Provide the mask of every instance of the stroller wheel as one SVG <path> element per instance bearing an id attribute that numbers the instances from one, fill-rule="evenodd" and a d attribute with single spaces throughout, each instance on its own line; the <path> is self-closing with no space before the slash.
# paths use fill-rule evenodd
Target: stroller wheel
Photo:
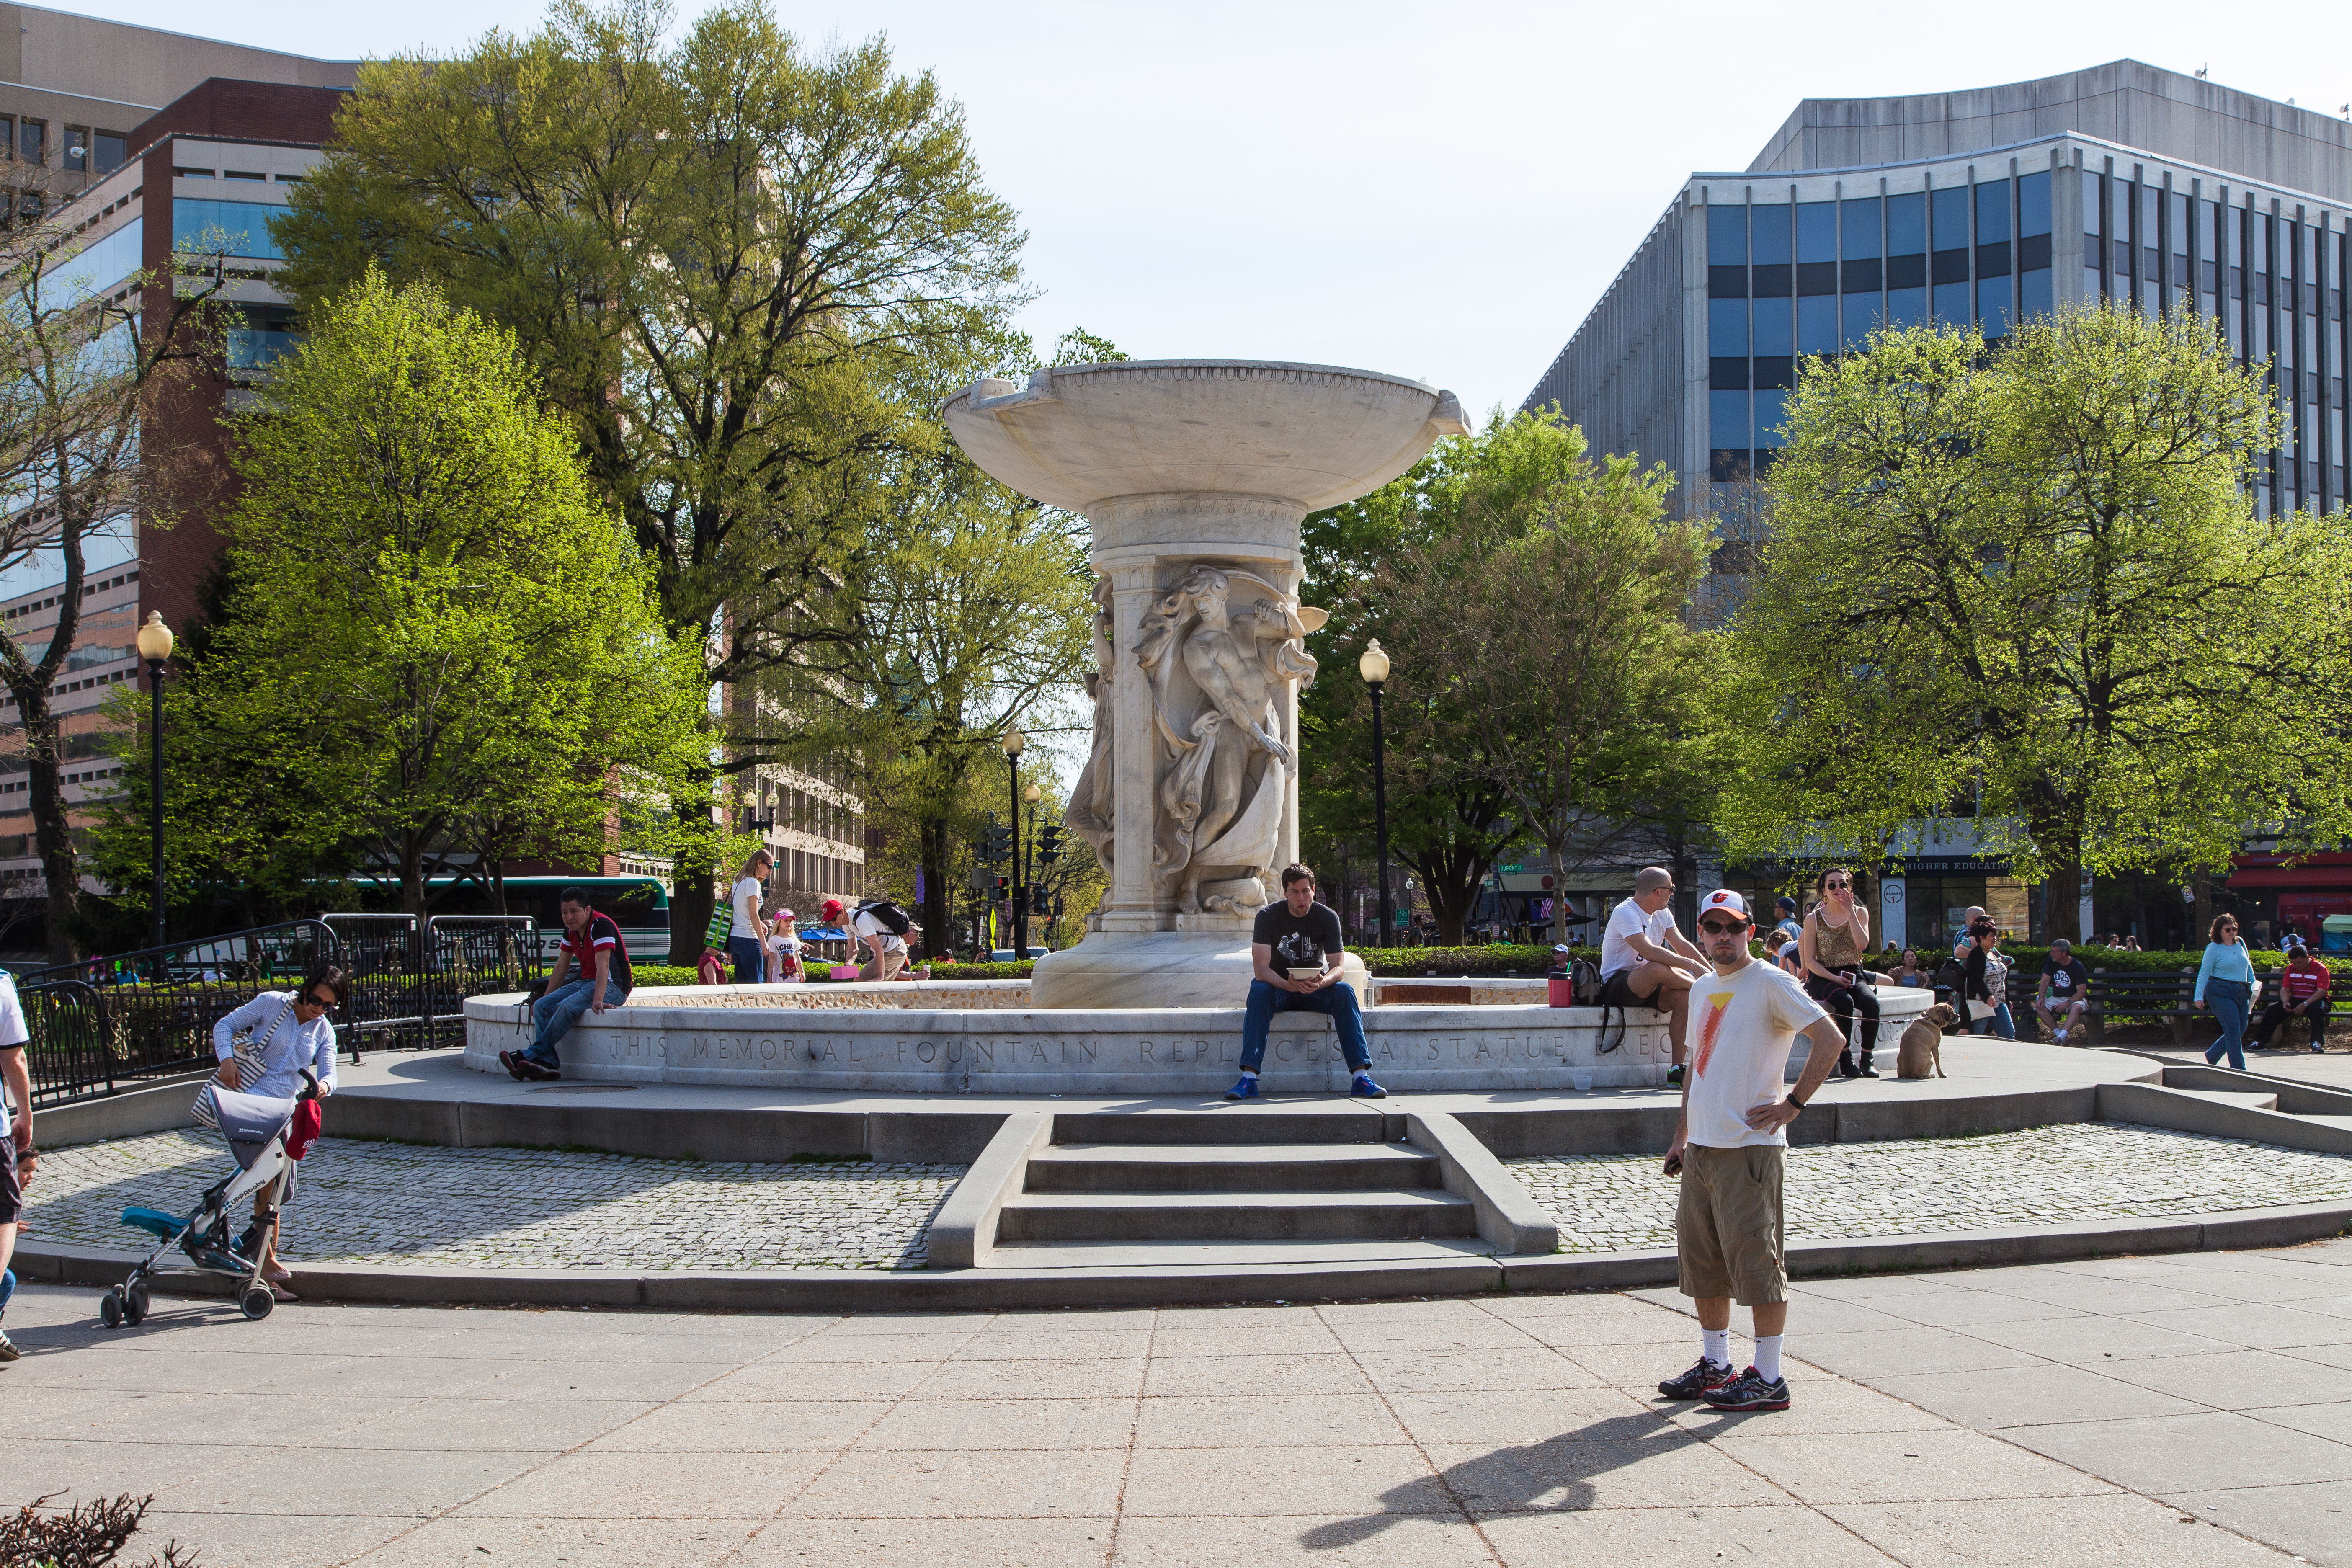
<path id="1" fill-rule="evenodd" d="M 244 1316 L 250 1321 L 258 1321 L 268 1316 L 275 1305 L 275 1296 L 268 1286 L 257 1284 L 249 1287 L 240 1295 L 239 1307 Z"/>
<path id="2" fill-rule="evenodd" d="M 131 1286 L 123 1291 L 122 1311 L 125 1323 L 130 1326 L 139 1326 L 148 1314 L 150 1303 L 149 1293 L 144 1283 Z"/>
<path id="3" fill-rule="evenodd" d="M 123 1305 L 117 1292 L 110 1289 L 101 1299 L 100 1309 L 100 1317 L 103 1326 L 110 1330 L 121 1326 L 124 1318 Z"/>

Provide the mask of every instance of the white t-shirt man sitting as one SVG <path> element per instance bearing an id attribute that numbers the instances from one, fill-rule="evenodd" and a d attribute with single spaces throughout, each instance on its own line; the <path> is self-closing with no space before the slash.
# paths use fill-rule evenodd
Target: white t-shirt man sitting
<path id="1" fill-rule="evenodd" d="M 1650 1006 L 1669 1013 L 1672 1055 L 1669 1085 L 1683 1082 L 1689 989 L 1695 978 L 1709 972 L 1700 953 L 1676 929 L 1669 907 L 1675 888 L 1670 871 L 1654 866 L 1636 872 L 1633 897 L 1618 904 L 1610 915 L 1602 938 L 1601 1005 L 1606 1007 Z"/>

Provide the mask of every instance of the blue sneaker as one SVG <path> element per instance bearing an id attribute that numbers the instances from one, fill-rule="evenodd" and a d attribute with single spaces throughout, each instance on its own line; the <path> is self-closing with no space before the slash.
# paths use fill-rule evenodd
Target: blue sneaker
<path id="1" fill-rule="evenodd" d="M 1234 1088 L 1227 1091 L 1224 1098 L 1229 1100 L 1244 1100 L 1259 1098 L 1259 1088 L 1256 1074 L 1244 1074 Z"/>
<path id="2" fill-rule="evenodd" d="M 1368 1071 L 1358 1071 L 1353 1077 L 1349 1092 L 1351 1097 L 1378 1100 L 1388 1097 L 1388 1091 L 1374 1081 Z"/>

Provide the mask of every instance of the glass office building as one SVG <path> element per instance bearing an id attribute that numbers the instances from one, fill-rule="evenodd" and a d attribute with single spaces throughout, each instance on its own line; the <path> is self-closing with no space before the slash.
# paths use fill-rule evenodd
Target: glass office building
<path id="1" fill-rule="evenodd" d="M 1557 404 L 1602 451 L 1636 451 L 1678 470 L 1685 510 L 1737 517 L 1747 484 L 1769 469 L 1799 360 L 1856 347 L 1878 326 L 1973 322 L 1996 340 L 2021 320 L 2073 301 L 2119 300 L 2151 314 L 2189 310 L 2217 321 L 2235 356 L 2267 372 L 2285 420 L 2282 444 L 2261 467 L 2255 500 L 2261 510 L 2344 507 L 2347 440 L 2345 366 L 2352 353 L 2343 305 L 2352 195 L 2352 124 L 2134 61 L 2037 81 L 1916 98 L 1806 101 L 1746 172 L 1694 175 L 1526 401 L 1528 408 Z M 1725 551 L 1718 570 L 1742 571 L 1741 552 Z"/>

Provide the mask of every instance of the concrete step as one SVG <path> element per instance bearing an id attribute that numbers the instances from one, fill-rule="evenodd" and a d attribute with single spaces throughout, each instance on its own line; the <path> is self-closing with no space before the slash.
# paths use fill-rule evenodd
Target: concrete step
<path id="1" fill-rule="evenodd" d="M 1138 1270 L 1216 1268 L 1237 1272 L 1292 1268 L 1306 1271 L 1332 1265 L 1411 1262 L 1459 1263 L 1492 1257 L 1488 1245 L 1475 1237 L 1373 1241 L 1358 1240 L 1223 1242 L 1171 1241 L 1147 1242 L 1084 1242 L 1003 1246 L 992 1253 L 990 1269 L 1040 1271 L 1100 1269 Z"/>
<path id="2" fill-rule="evenodd" d="M 1434 1155 L 1403 1144 L 1307 1143 L 1304 1144 L 1161 1145 L 1105 1144 L 1054 1145 L 1031 1157 L 1027 1169 L 1027 1192 L 1160 1193 L 1377 1191 L 1438 1187 L 1443 1176 Z"/>
<path id="3" fill-rule="evenodd" d="M 995 1233 L 1000 1243 L 1054 1242 L 1377 1240 L 1476 1236 L 1476 1213 L 1471 1201 L 1439 1191 L 1392 1192 L 1245 1192 L 1206 1194 L 1029 1193 L 1005 1203 Z"/>
<path id="4" fill-rule="evenodd" d="M 2278 1110 L 2278 1095 L 2274 1092 L 2243 1091 L 2176 1089 L 2172 1091 L 2216 1103 L 2265 1110 Z"/>
<path id="5" fill-rule="evenodd" d="M 2352 1115 L 2310 1113 L 2296 1113 L 2299 1120 L 2352 1131 Z"/>
<path id="6" fill-rule="evenodd" d="M 1068 1145 L 1118 1144 L 1188 1144 L 1219 1146 L 1278 1144 L 1383 1143 L 1402 1138 L 1404 1114 L 1387 1115 L 1375 1108 L 1383 1102 L 1349 1100 L 1320 1094 L 1295 1110 L 1269 1104 L 1237 1102 L 1206 1110 L 1056 1111 L 1055 1128 L 1055 1142 Z"/>

